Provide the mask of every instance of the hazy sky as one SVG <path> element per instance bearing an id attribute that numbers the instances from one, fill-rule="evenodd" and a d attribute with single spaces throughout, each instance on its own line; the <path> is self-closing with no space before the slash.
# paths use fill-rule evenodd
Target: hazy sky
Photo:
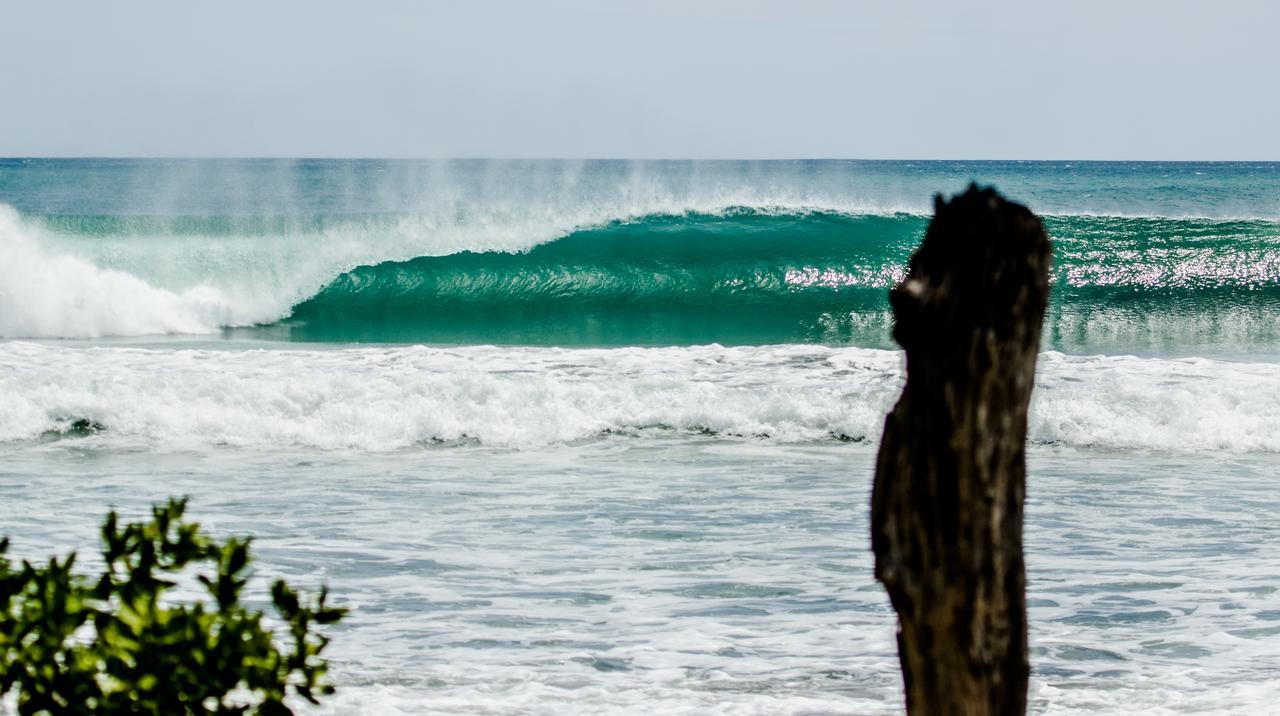
<path id="1" fill-rule="evenodd" d="M 1280 3 L 1273 0 L 1080 0 L 989 2 L 641 0 L 273 1 L 0 0 L 0 155 L 193 156 L 928 158 L 1280 159 Z"/>

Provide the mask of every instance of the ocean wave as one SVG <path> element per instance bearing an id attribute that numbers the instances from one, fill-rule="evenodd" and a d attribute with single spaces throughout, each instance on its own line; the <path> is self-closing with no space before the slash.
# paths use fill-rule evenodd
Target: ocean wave
<path id="1" fill-rule="evenodd" d="M 248 336 L 289 340 L 580 345 L 747 344 L 809 342 L 891 348 L 886 290 L 902 276 L 906 260 L 928 224 L 926 217 L 904 213 L 853 213 L 810 206 L 768 204 L 650 212 L 611 218 L 489 213 L 444 219 L 405 215 L 295 218 L 245 217 L 63 217 L 26 221 L 10 210 L 0 211 L 0 242 L 12 256 L 0 302 L 0 336 L 13 338 L 206 333 L 236 328 Z M 1046 332 L 1046 348 L 1087 351 L 1251 351 L 1280 341 L 1280 226 L 1268 222 L 1105 217 L 1046 217 L 1046 225 L 1055 239 L 1054 295 Z"/>
<path id="2" fill-rule="evenodd" d="M 891 351 L 813 346 L 582 349 L 414 346 L 320 350 L 156 350 L 114 347 L 78 348 L 11 342 L 0 344 L 0 443 L 73 440 L 77 446 L 131 449 L 310 448 L 374 452 L 469 444 L 520 449 L 624 436 L 805 442 L 835 440 L 873 444 L 902 385 L 901 354 Z M 1280 452 L 1280 364 L 1124 357 L 1085 357 L 1043 354 L 1028 429 L 1032 443 L 1119 449 Z"/>

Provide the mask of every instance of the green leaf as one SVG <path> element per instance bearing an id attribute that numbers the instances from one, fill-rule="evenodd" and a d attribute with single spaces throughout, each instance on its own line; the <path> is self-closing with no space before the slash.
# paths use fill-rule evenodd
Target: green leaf
<path id="1" fill-rule="evenodd" d="M 101 530 L 105 572 L 94 576 L 76 575 L 74 554 L 36 566 L 24 561 L 18 570 L 7 561 L 8 539 L 0 539 L 0 695 L 14 691 L 19 713 L 90 714 L 289 714 L 283 700 L 291 694 L 313 703 L 335 689 L 326 679 L 327 663 L 319 655 L 329 641 L 313 627 L 339 622 L 346 610 L 327 606 L 327 591 L 322 589 L 314 600 L 305 599 L 281 579 L 271 585 L 272 602 L 288 626 L 284 646 L 262 624 L 262 613 L 246 608 L 239 600 L 252 564 L 251 538 L 230 538 L 223 543 L 204 535 L 197 523 L 185 521 L 185 497 L 152 507 L 150 521 L 121 525 L 115 511 L 108 513 Z M 159 575 L 177 572 L 195 564 L 195 578 L 216 602 L 216 610 L 200 600 L 176 605 L 161 597 L 175 582 Z M 231 692 L 257 695 L 246 706 L 228 698 Z"/>

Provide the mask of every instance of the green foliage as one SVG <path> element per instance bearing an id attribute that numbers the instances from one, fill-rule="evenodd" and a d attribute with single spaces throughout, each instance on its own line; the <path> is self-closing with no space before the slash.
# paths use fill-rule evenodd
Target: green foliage
<path id="1" fill-rule="evenodd" d="M 197 524 L 183 520 L 185 499 L 153 507 L 150 522 L 120 525 L 116 513 L 111 511 L 101 530 L 105 571 L 95 579 L 76 572 L 74 555 L 39 566 L 24 561 L 17 567 L 7 559 L 8 539 L 0 541 L 0 695 L 14 691 L 20 714 L 290 714 L 284 698 L 292 693 L 315 704 L 318 696 L 333 693 L 321 653 L 329 641 L 314 628 L 339 622 L 346 610 L 328 606 L 324 589 L 315 599 L 303 599 L 281 579 L 272 584 L 271 597 L 277 614 L 288 627 L 280 645 L 263 625 L 263 613 L 245 608 L 240 600 L 249 576 L 251 539 L 232 537 L 221 543 L 205 535 Z M 194 576 L 207 598 L 181 603 L 171 596 L 176 580 Z M 214 567 L 212 575 L 198 568 L 203 564 Z"/>

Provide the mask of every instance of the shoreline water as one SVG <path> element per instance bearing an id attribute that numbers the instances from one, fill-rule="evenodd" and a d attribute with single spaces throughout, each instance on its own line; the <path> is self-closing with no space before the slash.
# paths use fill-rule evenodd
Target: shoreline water
<path id="1" fill-rule="evenodd" d="M 333 654 L 340 691 L 324 712 L 524 712 L 548 709 L 626 713 L 643 705 L 681 712 L 762 709 L 777 713 L 891 713 L 901 707 L 891 611 L 871 575 L 865 523 L 873 445 L 775 445 L 694 437 L 686 440 L 616 438 L 577 447 L 517 451 L 454 447 L 387 455 L 212 450 L 139 456 L 54 445 L 4 449 L 0 488 L 20 507 L 0 524 L 22 555 L 92 549 L 96 522 L 107 503 L 137 515 L 163 494 L 190 494 L 194 514 L 215 533 L 255 533 L 260 574 L 313 587 L 323 580 L 355 611 L 335 635 Z M 1269 484 L 1271 456 L 1145 453 L 1140 472 L 1130 452 L 1031 447 L 1027 521 L 1033 660 L 1032 713 L 1248 713 L 1263 709 L 1275 692 L 1268 665 L 1280 654 L 1273 604 L 1280 548 L 1264 517 L 1280 507 Z"/>

